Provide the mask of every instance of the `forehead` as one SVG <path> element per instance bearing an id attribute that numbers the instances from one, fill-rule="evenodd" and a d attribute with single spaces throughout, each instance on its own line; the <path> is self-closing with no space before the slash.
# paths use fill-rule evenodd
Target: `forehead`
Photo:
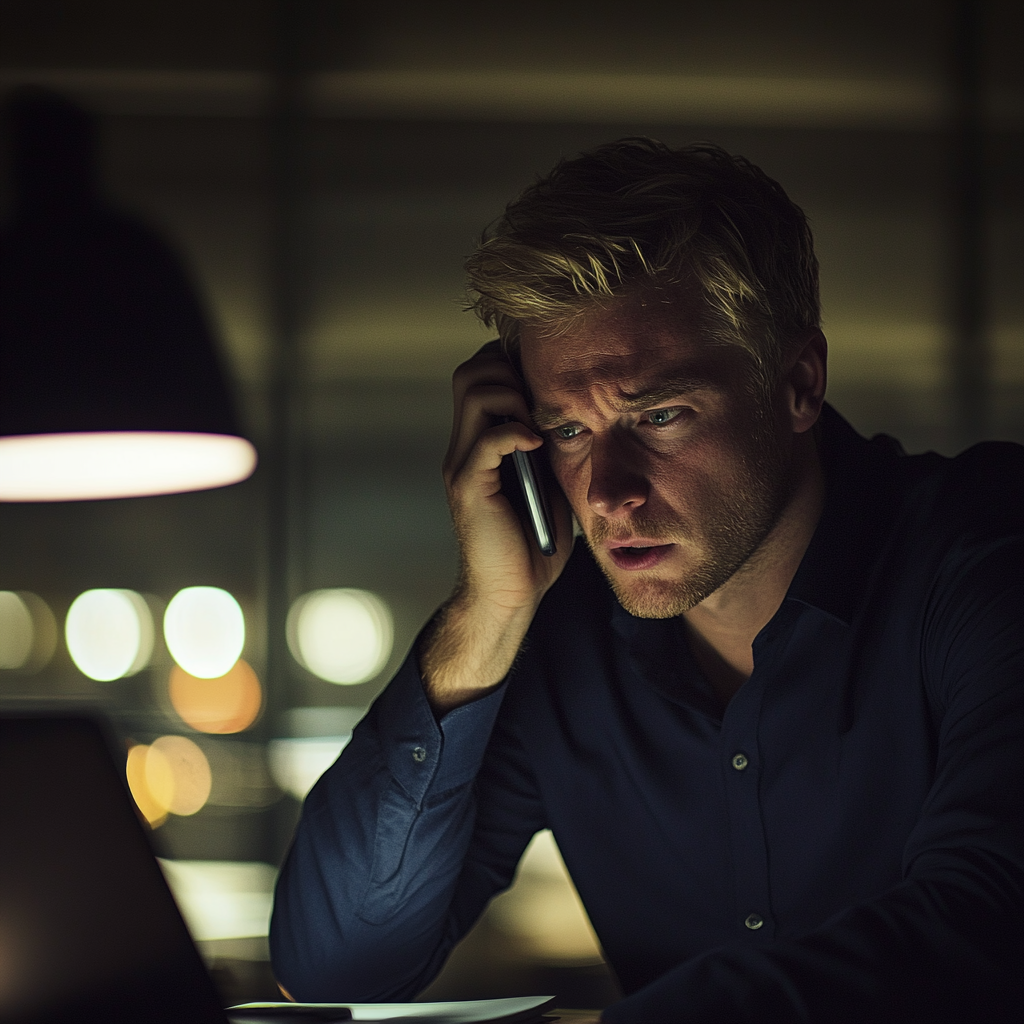
<path id="1" fill-rule="evenodd" d="M 735 346 L 711 343 L 701 329 L 699 319 L 688 302 L 666 303 L 635 301 L 591 314 L 562 332 L 552 333 L 531 325 L 521 326 L 520 346 L 523 371 L 535 405 L 555 407 L 579 399 L 603 397 L 610 401 L 656 390 L 671 381 L 697 389 L 726 389 L 744 379 L 745 354 Z"/>

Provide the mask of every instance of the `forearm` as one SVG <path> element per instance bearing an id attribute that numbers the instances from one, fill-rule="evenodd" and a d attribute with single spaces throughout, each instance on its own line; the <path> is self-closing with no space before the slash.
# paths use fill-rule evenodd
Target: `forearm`
<path id="1" fill-rule="evenodd" d="M 427 984 L 480 908 L 454 898 L 476 821 L 473 784 L 502 694 L 455 712 L 439 724 L 423 696 L 414 663 L 407 663 L 361 724 L 345 752 L 311 792 L 278 884 L 271 933 L 272 960 L 280 981 L 296 998 L 309 1000 L 354 999 L 365 1001 L 411 997 Z"/>
<path id="2" fill-rule="evenodd" d="M 498 687 L 510 671 L 536 610 L 534 605 L 523 607 L 504 607 L 461 588 L 438 614 L 419 642 L 417 650 L 425 691 L 432 707 L 438 716 L 491 692 Z"/>

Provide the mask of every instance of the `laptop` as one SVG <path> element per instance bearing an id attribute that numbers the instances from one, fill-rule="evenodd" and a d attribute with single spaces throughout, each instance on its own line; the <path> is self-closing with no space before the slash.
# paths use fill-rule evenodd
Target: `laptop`
<path id="1" fill-rule="evenodd" d="M 542 1020 L 555 999 L 548 996 L 439 1003 L 341 1004 L 262 1003 L 222 1009 L 219 995 L 190 936 L 156 860 L 126 784 L 122 753 L 102 719 L 80 714 L 0 713 L 0 1024 L 256 1024 L 294 1024 L 298 1022 L 381 1021 L 440 1024 L 529 1024 Z"/>
<path id="2" fill-rule="evenodd" d="M 0 717 L 0 1024 L 92 1024 L 228 1024 L 220 998 L 164 880 L 130 796 L 112 737 L 100 720 L 81 715 L 2 713 Z"/>

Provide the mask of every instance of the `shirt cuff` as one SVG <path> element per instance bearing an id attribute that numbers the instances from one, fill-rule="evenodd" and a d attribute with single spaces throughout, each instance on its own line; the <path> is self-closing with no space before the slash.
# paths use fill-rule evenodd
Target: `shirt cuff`
<path id="1" fill-rule="evenodd" d="M 375 709 L 379 733 L 388 769 L 417 806 L 421 806 L 428 791 L 443 792 L 468 784 L 476 777 L 507 686 L 506 682 L 482 697 L 448 712 L 438 722 L 426 696 L 414 648 L 377 701 Z"/>

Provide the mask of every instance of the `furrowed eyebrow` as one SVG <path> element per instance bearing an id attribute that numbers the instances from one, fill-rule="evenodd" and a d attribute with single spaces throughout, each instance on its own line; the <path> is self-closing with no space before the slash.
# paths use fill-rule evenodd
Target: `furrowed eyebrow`
<path id="1" fill-rule="evenodd" d="M 693 393 L 707 390 L 715 386 L 713 381 L 707 376 L 690 374 L 660 381 L 651 387 L 637 392 L 623 394 L 617 399 L 617 403 L 623 411 L 636 411 L 670 404 L 674 401 Z M 539 429 L 550 429 L 566 421 L 566 415 L 559 407 L 539 405 L 532 409 L 532 415 L 535 423 Z"/>
<path id="2" fill-rule="evenodd" d="M 713 383 L 708 377 L 689 375 L 659 382 L 650 388 L 634 393 L 625 393 L 618 399 L 624 409 L 632 411 L 648 408 L 668 403 L 695 392 L 706 390 L 712 387 Z"/>
<path id="3" fill-rule="evenodd" d="M 536 406 L 530 411 L 535 425 L 541 430 L 550 429 L 558 425 L 564 421 L 565 417 L 558 409 L 552 407 Z"/>

